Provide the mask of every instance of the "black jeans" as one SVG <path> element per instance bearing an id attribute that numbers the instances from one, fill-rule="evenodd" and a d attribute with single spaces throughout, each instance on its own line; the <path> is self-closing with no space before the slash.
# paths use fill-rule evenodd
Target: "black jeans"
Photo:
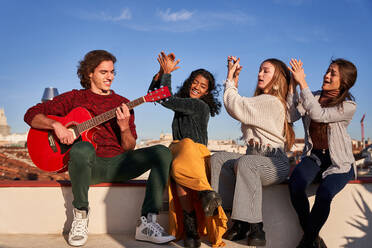
<path id="1" fill-rule="evenodd" d="M 354 174 L 354 170 L 352 165 L 349 172 L 340 174 L 331 174 L 322 179 L 322 174 L 331 164 L 329 153 L 329 150 L 325 150 L 325 153 L 319 150 L 313 150 L 312 153 L 316 155 L 321 161 L 321 166 L 318 166 L 313 158 L 309 157 L 305 157 L 295 168 L 290 178 L 289 185 L 290 195 L 292 204 L 296 212 L 297 212 L 300 224 L 304 232 L 305 239 L 312 241 L 319 235 L 320 230 L 326 221 L 329 215 L 331 202 L 335 195 L 343 189 L 349 180 L 353 178 Z M 310 212 L 309 202 L 306 193 L 306 189 L 317 178 L 320 182 L 316 194 L 315 202 Z"/>
<path id="2" fill-rule="evenodd" d="M 139 176 L 150 169 L 151 171 L 147 181 L 146 193 L 142 208 L 141 214 L 145 216 L 149 213 L 158 213 L 162 205 L 163 193 L 168 180 L 170 168 L 172 160 L 172 155 L 169 149 L 162 145 L 158 145 L 126 152 L 114 157 L 108 158 L 97 157 L 93 145 L 87 142 L 80 142 L 73 145 L 70 151 L 70 157 L 68 169 L 72 186 L 72 192 L 74 197 L 73 204 L 74 208 L 84 208 L 88 207 L 88 194 L 89 186 L 103 182 L 123 182 Z M 126 199 L 129 203 L 131 199 Z"/>

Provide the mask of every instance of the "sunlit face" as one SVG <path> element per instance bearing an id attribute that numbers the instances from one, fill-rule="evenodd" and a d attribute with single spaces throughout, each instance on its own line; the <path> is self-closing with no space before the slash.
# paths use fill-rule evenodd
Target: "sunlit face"
<path id="1" fill-rule="evenodd" d="M 209 81 L 203 76 L 199 74 L 200 75 L 197 75 L 191 85 L 190 90 L 190 98 L 200 98 L 205 95 L 208 94 Z"/>
<path id="2" fill-rule="evenodd" d="M 272 79 L 275 71 L 275 67 L 269 62 L 265 62 L 263 63 L 262 63 L 259 70 L 258 77 L 257 87 L 262 90 L 264 90 Z"/>
<path id="3" fill-rule="evenodd" d="M 114 65 L 115 64 L 111 61 L 102 61 L 94 70 L 94 72 L 89 74 L 90 79 L 91 83 L 91 90 L 95 93 L 101 95 L 106 95 L 110 94 L 110 88 L 115 76 Z"/>
<path id="4" fill-rule="evenodd" d="M 326 91 L 335 90 L 336 90 L 340 88 L 340 79 L 339 66 L 336 64 L 331 64 L 328 69 L 325 75 L 324 74 L 322 89 Z"/>

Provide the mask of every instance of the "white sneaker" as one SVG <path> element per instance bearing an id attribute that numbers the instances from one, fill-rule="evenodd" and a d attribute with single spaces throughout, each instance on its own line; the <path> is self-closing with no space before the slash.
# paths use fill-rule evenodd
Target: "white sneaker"
<path id="1" fill-rule="evenodd" d="M 164 228 L 159 225 L 156 221 L 156 214 L 150 213 L 148 213 L 147 218 L 145 216 L 141 216 L 137 224 L 135 238 L 137 240 L 150 242 L 154 243 L 159 244 L 167 243 L 175 239 L 175 237 L 166 233 L 164 230 Z"/>
<path id="2" fill-rule="evenodd" d="M 74 218 L 72 224 L 69 234 L 68 241 L 71 246 L 80 246 L 84 245 L 87 241 L 88 237 L 88 229 L 89 215 L 89 211 L 81 210 L 74 208 L 73 211 Z"/>

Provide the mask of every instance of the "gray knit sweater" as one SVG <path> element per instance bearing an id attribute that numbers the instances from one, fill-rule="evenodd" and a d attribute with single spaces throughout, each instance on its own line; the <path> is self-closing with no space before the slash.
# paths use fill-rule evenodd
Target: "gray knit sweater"
<path id="1" fill-rule="evenodd" d="M 162 103 L 163 106 L 172 110 L 175 112 L 172 124 L 172 134 L 174 140 L 181 140 L 185 138 L 191 138 L 194 142 L 206 145 L 207 147 L 208 141 L 208 135 L 207 130 L 210 112 L 209 106 L 203 101 L 199 99 L 189 98 L 182 98 L 172 95 L 167 101 Z M 164 74 L 160 80 L 156 81 L 153 79 L 149 88 L 150 91 L 161 86 L 167 86 L 172 93 L 171 86 L 171 74 Z"/>
<path id="2" fill-rule="evenodd" d="M 328 123 L 328 127 L 327 131 L 329 150 L 332 164 L 322 175 L 323 178 L 330 174 L 341 173 L 347 173 L 355 162 L 352 150 L 351 138 L 347 132 L 347 128 L 351 121 L 356 110 L 356 103 L 352 101 L 345 101 L 338 106 L 322 108 L 318 101 L 320 96 L 321 91 L 311 92 L 309 88 L 306 88 L 301 91 L 299 99 L 297 94 L 289 94 L 287 101 L 291 111 L 290 116 L 290 120 L 293 122 L 302 117 L 305 134 L 305 145 L 302 157 L 309 156 L 313 156 L 320 166 L 320 160 L 314 155 L 311 152 L 313 146 L 311 138 L 309 134 L 309 128 L 311 120 L 313 120 L 317 122 Z"/>

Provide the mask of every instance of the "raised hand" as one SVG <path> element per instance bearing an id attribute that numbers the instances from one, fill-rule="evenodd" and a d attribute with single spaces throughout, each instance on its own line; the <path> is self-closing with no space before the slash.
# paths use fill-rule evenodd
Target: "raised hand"
<path id="1" fill-rule="evenodd" d="M 180 61 L 179 59 L 175 61 L 175 56 L 172 52 L 168 55 L 166 55 L 163 51 L 159 54 L 157 59 L 160 65 L 161 69 L 164 74 L 169 74 L 174 71 L 180 68 L 181 67 L 177 66 Z"/>
<path id="2" fill-rule="evenodd" d="M 227 80 L 233 80 L 235 83 L 236 88 L 238 85 L 239 76 L 242 69 L 242 67 L 240 64 L 240 58 L 238 58 L 235 56 L 228 56 L 227 61 L 228 59 L 228 63 L 227 68 L 228 66 Z"/>
<path id="3" fill-rule="evenodd" d="M 295 83 L 300 85 L 301 89 L 306 88 L 308 87 L 305 79 L 306 75 L 304 72 L 303 65 L 302 61 L 300 60 L 294 59 L 292 58 L 289 63 L 291 67 L 288 66 L 288 69 L 291 71 L 292 75 L 291 74 L 292 79 Z"/>

